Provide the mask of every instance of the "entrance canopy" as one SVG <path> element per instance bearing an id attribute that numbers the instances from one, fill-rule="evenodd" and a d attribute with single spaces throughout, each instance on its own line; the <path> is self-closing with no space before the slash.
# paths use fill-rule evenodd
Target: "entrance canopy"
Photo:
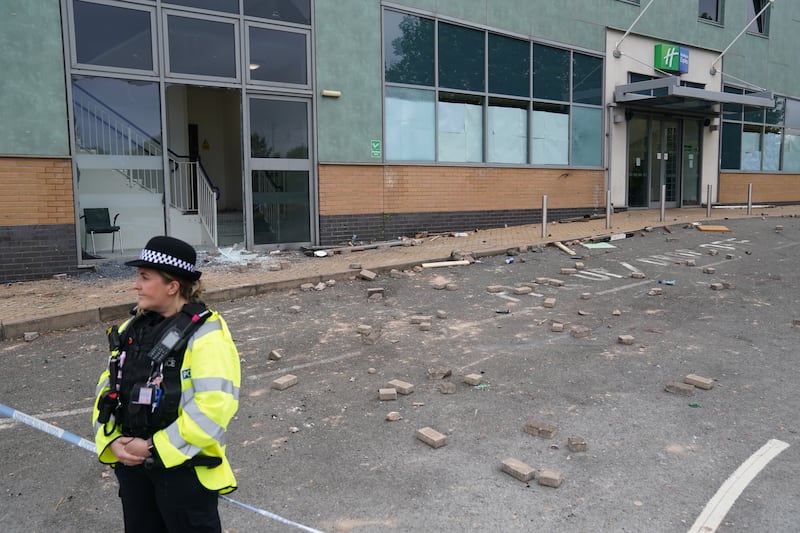
<path id="1" fill-rule="evenodd" d="M 733 93 L 719 92 L 698 88 L 681 86 L 679 77 L 666 77 L 620 85 L 615 88 L 614 95 L 616 103 L 649 110 L 656 111 L 707 116 L 719 116 L 720 109 L 714 107 L 719 104 L 737 104 L 753 107 L 771 108 L 775 105 L 772 91 L 766 91 L 742 95 Z"/>

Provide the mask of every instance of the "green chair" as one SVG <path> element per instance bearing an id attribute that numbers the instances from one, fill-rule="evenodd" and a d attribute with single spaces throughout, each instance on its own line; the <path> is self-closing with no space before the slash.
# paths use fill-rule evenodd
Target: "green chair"
<path id="1" fill-rule="evenodd" d="M 124 249 L 122 240 L 121 229 L 116 223 L 119 213 L 115 214 L 112 222 L 110 217 L 108 208 L 85 208 L 83 217 L 85 220 L 85 233 L 91 236 L 93 250 L 91 254 L 96 255 L 94 234 L 112 234 L 112 247 L 111 252 L 114 252 L 116 234 L 119 233 L 120 237 L 120 248 L 122 253 L 124 253 Z"/>

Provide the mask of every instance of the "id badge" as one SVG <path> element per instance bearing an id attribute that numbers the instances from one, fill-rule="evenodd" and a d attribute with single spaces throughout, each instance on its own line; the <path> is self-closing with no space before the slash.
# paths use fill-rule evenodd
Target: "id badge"
<path id="1" fill-rule="evenodd" d="M 152 385 L 143 384 L 138 386 L 134 388 L 134 394 L 131 403 L 141 405 L 151 405 L 154 403 L 155 395 L 155 387 Z"/>

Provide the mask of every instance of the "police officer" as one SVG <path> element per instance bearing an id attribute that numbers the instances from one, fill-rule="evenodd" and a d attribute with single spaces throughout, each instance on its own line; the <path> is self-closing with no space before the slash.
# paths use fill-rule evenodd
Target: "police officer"
<path id="1" fill-rule="evenodd" d="M 218 495 L 235 491 L 236 481 L 224 451 L 227 426 L 237 410 L 240 382 L 239 356 L 226 323 L 219 314 L 206 308 L 200 300 L 200 272 L 195 269 L 196 253 L 192 246 L 176 238 L 160 236 L 151 238 L 138 259 L 125 263 L 138 268 L 134 287 L 138 294 L 138 303 L 131 312 L 134 316 L 118 327 L 109 328 L 110 357 L 108 369 L 103 372 L 98 383 L 93 418 L 99 461 L 113 465 L 119 484 L 126 532 L 221 532 L 221 526 L 217 507 Z"/>

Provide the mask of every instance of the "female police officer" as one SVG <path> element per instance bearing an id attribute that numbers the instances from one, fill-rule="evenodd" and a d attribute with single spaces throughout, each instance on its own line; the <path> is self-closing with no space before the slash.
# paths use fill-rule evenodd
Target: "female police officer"
<path id="1" fill-rule="evenodd" d="M 118 327 L 109 328 L 110 355 L 108 368 L 100 377 L 93 416 L 99 461 L 114 465 L 120 488 L 126 532 L 180 532 L 221 531 L 216 496 L 236 489 L 234 474 L 225 456 L 225 438 L 227 426 L 237 410 L 240 381 L 239 357 L 226 323 L 218 313 L 209 310 L 199 300 L 201 273 L 195 269 L 196 251 L 188 244 L 172 237 L 158 236 L 149 241 L 138 259 L 125 263 L 138 268 L 134 287 L 138 294 L 138 304 L 132 311 L 133 317 Z"/>

